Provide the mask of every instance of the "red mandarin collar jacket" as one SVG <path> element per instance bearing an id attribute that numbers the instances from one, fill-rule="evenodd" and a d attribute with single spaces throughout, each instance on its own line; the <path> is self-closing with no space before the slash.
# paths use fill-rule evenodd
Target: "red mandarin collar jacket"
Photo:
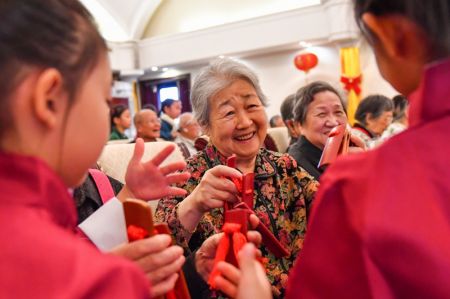
<path id="1" fill-rule="evenodd" d="M 0 298 L 149 298 L 149 286 L 144 274 L 131 263 L 120 258 L 102 254 L 93 246 L 75 236 L 76 214 L 74 201 L 68 193 L 65 185 L 48 166 L 36 159 L 0 152 L 0 265 Z"/>
<path id="2" fill-rule="evenodd" d="M 450 59 L 427 68 L 420 87 L 411 97 L 410 129 L 396 136 L 374 151 L 344 157 L 331 166 L 322 178 L 302 252 L 289 278 L 288 298 L 336 298 L 450 298 L 450 113 Z"/>

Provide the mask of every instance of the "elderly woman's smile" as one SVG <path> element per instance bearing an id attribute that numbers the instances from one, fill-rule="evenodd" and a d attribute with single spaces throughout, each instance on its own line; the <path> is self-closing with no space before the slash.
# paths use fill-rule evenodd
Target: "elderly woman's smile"
<path id="1" fill-rule="evenodd" d="M 243 135 L 239 135 L 234 137 L 233 138 L 240 142 L 244 142 L 249 140 L 253 137 L 254 137 L 256 132 L 254 132 L 256 131 L 252 132 L 248 134 Z"/>
<path id="2" fill-rule="evenodd" d="M 255 158 L 266 136 L 267 128 L 267 119 L 263 105 L 261 101 L 258 97 L 254 87 L 246 80 L 238 79 L 214 95 L 210 100 L 210 113 L 209 124 L 206 129 L 211 139 L 212 144 L 214 144 L 221 153 L 228 156 L 236 153 L 237 159 L 250 160 Z"/>

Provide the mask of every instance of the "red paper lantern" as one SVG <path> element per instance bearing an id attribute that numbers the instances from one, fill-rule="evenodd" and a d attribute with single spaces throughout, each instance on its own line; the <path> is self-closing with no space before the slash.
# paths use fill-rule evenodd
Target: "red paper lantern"
<path id="1" fill-rule="evenodd" d="M 315 54 L 311 53 L 303 53 L 305 54 L 300 54 L 295 57 L 294 62 L 295 66 L 300 70 L 307 72 L 318 64 L 318 58 Z"/>

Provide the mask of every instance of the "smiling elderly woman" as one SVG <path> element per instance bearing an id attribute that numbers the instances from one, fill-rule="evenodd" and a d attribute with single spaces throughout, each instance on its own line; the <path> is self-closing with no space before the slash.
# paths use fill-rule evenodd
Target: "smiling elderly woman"
<path id="1" fill-rule="evenodd" d="M 286 247 L 290 249 L 291 254 L 287 258 L 277 259 L 263 244 L 261 249 L 264 256 L 268 258 L 267 273 L 272 284 L 275 297 L 283 296 L 287 274 L 302 246 L 306 225 L 305 201 L 311 200 L 317 188 L 317 182 L 307 173 L 297 166 L 296 161 L 288 155 L 272 152 L 261 148 L 267 132 L 267 119 L 265 111 L 266 98 L 261 89 L 256 75 L 245 65 L 229 59 L 220 59 L 214 61 L 199 74 L 193 86 L 191 98 L 195 116 L 205 132 L 210 138 L 210 142 L 204 150 L 187 160 L 187 168 L 192 175 L 188 182 L 182 187 L 188 191 L 188 197 L 176 197 L 161 199 L 156 214 L 158 221 L 167 221 L 179 244 L 189 251 L 196 250 L 208 236 L 220 232 L 223 222 L 223 202 L 234 202 L 238 200 L 236 187 L 232 182 L 224 177 L 239 178 L 245 173 L 255 172 L 254 191 L 254 211 L 261 220 Z M 226 166 L 226 159 L 234 153 L 237 157 L 237 170 Z"/>
<path id="2" fill-rule="evenodd" d="M 298 131 L 301 131 L 302 135 L 296 143 L 290 147 L 289 154 L 296 159 L 299 165 L 309 173 L 318 181 L 324 169 L 318 169 L 318 165 L 329 134 L 334 127 L 348 122 L 346 112 L 343 101 L 338 91 L 329 84 L 321 81 L 315 81 L 301 88 L 297 91 L 294 109 L 294 125 Z"/>

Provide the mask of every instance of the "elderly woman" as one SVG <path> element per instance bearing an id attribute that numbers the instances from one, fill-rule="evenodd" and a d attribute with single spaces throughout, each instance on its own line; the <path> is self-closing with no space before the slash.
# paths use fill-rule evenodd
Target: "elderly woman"
<path id="1" fill-rule="evenodd" d="M 203 69 L 196 79 L 192 90 L 191 99 L 195 115 L 204 132 L 210 136 L 210 142 L 206 148 L 187 160 L 187 169 L 193 175 L 183 187 L 189 194 L 185 197 L 174 197 L 162 199 L 159 203 L 156 213 L 157 219 L 168 223 L 179 244 L 189 251 L 197 249 L 208 236 L 220 232 L 223 222 L 223 206 L 225 202 L 236 202 L 238 199 L 235 185 L 224 177 L 239 178 L 245 173 L 255 172 L 254 191 L 254 211 L 263 224 L 267 226 L 281 243 L 290 250 L 290 255 L 285 258 L 278 259 L 262 245 L 262 255 L 268 259 L 267 273 L 272 285 L 272 291 L 276 297 L 283 296 L 287 275 L 302 246 L 306 225 L 305 201 L 311 200 L 317 188 L 317 182 L 297 165 L 296 161 L 286 154 L 275 153 L 261 148 L 267 131 L 267 118 L 264 107 L 267 100 L 260 87 L 256 75 L 245 65 L 229 59 L 218 59 Z M 227 157 L 234 154 L 237 159 L 237 170 L 225 166 Z"/>
<path id="2" fill-rule="evenodd" d="M 298 141 L 290 147 L 289 154 L 296 159 L 299 165 L 309 173 L 318 181 L 324 169 L 317 168 L 327 139 L 330 132 L 335 126 L 348 123 L 347 116 L 343 101 L 338 91 L 329 84 L 321 81 L 315 81 L 299 89 L 296 94 L 296 102 L 294 108 L 294 125 L 302 134 Z"/>
<path id="3" fill-rule="evenodd" d="M 355 119 L 357 120 L 351 132 L 363 140 L 367 148 L 375 148 L 379 143 L 379 139 L 381 135 L 391 123 L 393 119 L 393 114 L 394 106 L 391 99 L 382 95 L 370 95 L 363 99 L 360 103 L 355 114 Z"/>

